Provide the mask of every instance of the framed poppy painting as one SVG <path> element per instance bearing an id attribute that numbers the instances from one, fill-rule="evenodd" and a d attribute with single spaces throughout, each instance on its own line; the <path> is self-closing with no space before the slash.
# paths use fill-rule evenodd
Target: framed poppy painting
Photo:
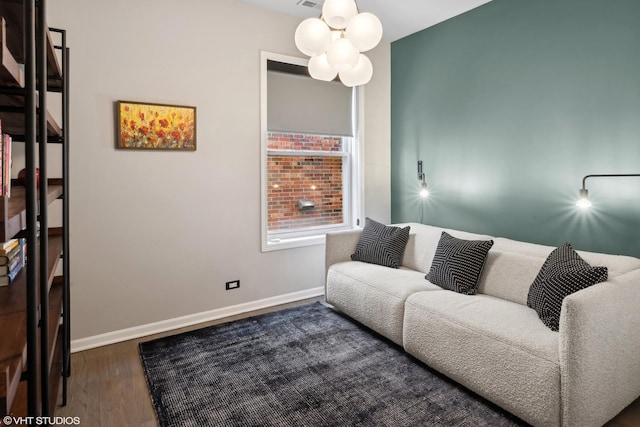
<path id="1" fill-rule="evenodd" d="M 116 148 L 123 149 L 154 150 L 173 150 L 196 151 L 196 107 L 145 103 L 122 101 L 117 101 L 117 116 L 118 127 Z"/>

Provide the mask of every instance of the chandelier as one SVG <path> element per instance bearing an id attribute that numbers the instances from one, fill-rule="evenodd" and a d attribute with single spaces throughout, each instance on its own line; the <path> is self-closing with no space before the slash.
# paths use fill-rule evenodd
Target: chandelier
<path id="1" fill-rule="evenodd" d="M 350 87 L 363 85 L 369 82 L 373 74 L 373 67 L 371 61 L 362 53 L 374 48 L 381 40 L 383 31 L 381 22 L 374 14 L 366 12 L 360 14 L 355 0 L 326 0 L 323 5 L 321 18 L 309 18 L 302 21 L 297 28 L 295 34 L 295 44 L 300 51 L 310 57 L 308 68 L 310 75 L 315 79 L 327 81 L 333 80 L 338 76 L 343 84 Z"/>

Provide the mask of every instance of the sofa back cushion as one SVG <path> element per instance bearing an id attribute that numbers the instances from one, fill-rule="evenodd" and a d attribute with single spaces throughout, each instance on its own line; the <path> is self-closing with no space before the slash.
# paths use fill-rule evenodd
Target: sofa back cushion
<path id="1" fill-rule="evenodd" d="M 432 262 L 440 239 L 443 231 L 456 238 L 468 240 L 491 240 L 491 236 L 477 234 L 443 228 L 417 223 L 408 223 L 404 224 L 393 224 L 400 227 L 411 226 L 410 231 L 409 240 L 405 249 L 402 265 L 407 268 L 420 271 L 426 274 L 430 271 Z"/>
<path id="2" fill-rule="evenodd" d="M 538 274 L 546 258 L 539 257 L 513 252 L 501 250 L 495 247 L 497 242 L 494 242 L 494 246 L 488 255 L 483 272 L 478 285 L 477 292 L 481 294 L 486 294 L 524 305 L 527 305 L 527 298 L 530 286 Z"/>
<path id="3" fill-rule="evenodd" d="M 613 278 L 631 271 L 640 268 L 640 259 L 628 256 L 603 254 L 599 253 L 580 251 L 576 251 L 582 259 L 583 259 L 592 266 L 606 266 L 608 269 L 608 275 L 609 279 Z"/>
<path id="4" fill-rule="evenodd" d="M 529 289 L 548 256 L 556 247 L 524 242 L 503 238 L 494 238 L 490 236 L 471 233 L 416 223 L 393 224 L 399 226 L 411 226 L 409 238 L 404 255 L 402 265 L 407 268 L 425 273 L 429 271 L 443 230 L 457 238 L 469 240 L 494 240 L 494 244 L 488 254 L 476 292 L 493 296 L 521 304 L 526 306 Z M 580 251 L 576 252 L 588 263 L 593 266 L 604 266 L 608 268 L 608 278 L 612 279 L 620 275 L 636 269 L 640 269 L 640 259 L 632 257 Z"/>
<path id="5" fill-rule="evenodd" d="M 529 289 L 539 272 L 546 259 L 556 247 L 529 243 L 503 238 L 496 238 L 486 260 L 485 267 L 478 286 L 478 292 L 526 305 Z M 604 266 L 608 268 L 610 279 L 640 267 L 640 259 L 632 257 L 578 251 L 579 255 L 588 263 L 593 266 Z"/>

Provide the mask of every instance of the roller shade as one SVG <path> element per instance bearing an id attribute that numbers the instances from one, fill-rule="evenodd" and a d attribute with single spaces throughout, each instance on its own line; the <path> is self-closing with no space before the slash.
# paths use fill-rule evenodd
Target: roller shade
<path id="1" fill-rule="evenodd" d="M 323 135 L 353 136 L 352 121 L 352 89 L 339 82 L 328 82 L 316 80 L 311 77 L 276 71 L 267 71 L 267 118 L 269 131 L 294 132 Z"/>

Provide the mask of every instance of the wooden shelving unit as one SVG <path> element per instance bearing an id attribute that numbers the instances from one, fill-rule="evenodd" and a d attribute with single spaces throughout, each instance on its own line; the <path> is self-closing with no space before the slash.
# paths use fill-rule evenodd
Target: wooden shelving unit
<path id="1" fill-rule="evenodd" d="M 67 380 L 70 374 L 70 352 L 69 237 L 68 134 L 68 81 L 67 76 L 69 51 L 64 30 L 51 29 L 46 26 L 46 0 L 1 0 L 0 5 L 0 117 L 3 133 L 11 134 L 15 145 L 24 143 L 27 174 L 25 186 L 12 181 L 11 196 L 0 196 L 0 243 L 13 238 L 27 238 L 27 263 L 9 286 L 0 287 L 0 415 L 53 417 L 58 400 L 58 393 L 62 379 L 62 404 L 66 404 Z M 47 143 L 60 143 L 62 154 L 62 178 L 47 179 Z M 62 93 L 62 120 L 59 124 L 48 111 L 46 94 L 51 91 Z M 48 222 L 49 205 L 56 199 L 62 199 L 62 227 L 50 228 Z M 54 45 L 51 32 L 56 32 L 61 42 Z M 40 186 L 36 185 L 36 167 L 40 170 Z M 61 263 L 63 275 L 55 276 Z M 38 237 L 38 225 L 42 232 Z"/>
<path id="2" fill-rule="evenodd" d="M 7 47 L 18 63 L 25 64 L 26 55 L 24 41 L 25 28 L 24 23 L 24 4 L 28 2 L 22 0 L 3 0 L 0 4 L 0 14 L 6 21 L 7 33 L 16 35 L 7 41 Z M 62 88 L 62 69 L 50 32 L 45 33 L 46 43 L 47 77 L 55 87 Z M 36 25 L 38 24 L 36 17 Z"/>
<path id="3" fill-rule="evenodd" d="M 24 87 L 24 74 L 22 69 L 15 59 L 7 45 L 7 37 L 6 22 L 4 18 L 0 18 L 0 78 L 7 86 L 14 87 Z"/>
<path id="4" fill-rule="evenodd" d="M 20 113 L 20 110 L 25 108 L 24 101 L 20 100 L 20 97 L 9 95 L 0 95 L 0 105 L 4 112 L 2 115 L 3 119 L 3 132 L 10 134 L 18 141 L 25 139 L 24 133 L 25 123 L 25 119 L 24 114 Z M 54 140 L 62 137 L 62 130 L 51 114 L 46 111 L 47 129 L 47 134 L 51 142 L 59 142 Z M 40 112 L 38 109 L 37 115 L 39 116 Z"/>
<path id="5" fill-rule="evenodd" d="M 0 197 L 0 241 L 4 242 L 17 234 L 26 227 L 26 211 L 25 188 L 20 186 L 12 186 L 12 194 L 10 198 L 4 197 Z M 63 192 L 63 185 L 48 185 L 48 199 L 49 203 L 61 197 Z"/>
<path id="6" fill-rule="evenodd" d="M 3 338 L 0 347 L 0 391 L 3 397 L 0 401 L 0 414 L 9 413 L 23 371 L 27 365 L 26 304 L 26 292 L 27 282 L 26 272 L 24 268 L 9 287 L 0 287 L 0 330 Z M 54 354 L 52 346 L 56 343 L 59 325 L 58 319 L 60 318 L 62 310 L 62 276 L 54 277 L 55 272 L 62 252 L 62 237 L 57 230 L 53 229 L 50 233 L 49 240 L 49 264 L 48 269 L 50 273 L 48 279 L 50 283 L 49 300 L 49 317 L 50 321 L 49 330 L 50 353 L 52 358 Z M 54 362 L 51 358 L 49 366 Z"/>

